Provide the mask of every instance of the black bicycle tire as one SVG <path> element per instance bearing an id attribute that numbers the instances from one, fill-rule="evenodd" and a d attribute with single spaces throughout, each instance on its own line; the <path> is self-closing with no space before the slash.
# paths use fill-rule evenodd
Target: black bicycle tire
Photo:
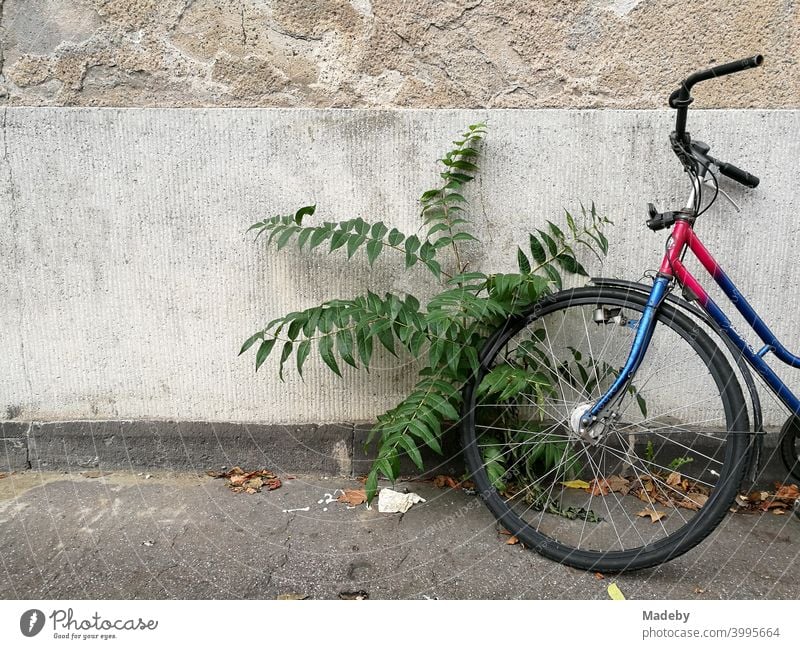
<path id="1" fill-rule="evenodd" d="M 607 552 L 580 550 L 564 545 L 536 531 L 519 518 L 491 485 L 478 449 L 474 421 L 474 394 L 493 359 L 505 342 L 534 320 L 560 308 L 565 301 L 570 301 L 569 306 L 597 300 L 642 308 L 648 297 L 617 288 L 591 286 L 561 292 L 545 297 L 523 315 L 509 320 L 490 336 L 480 353 L 480 370 L 464 387 L 461 418 L 462 445 L 469 475 L 475 483 L 477 493 L 501 525 L 528 547 L 550 559 L 579 569 L 618 572 L 642 569 L 662 564 L 683 554 L 699 544 L 718 526 L 732 505 L 747 469 L 750 446 L 747 435 L 728 435 L 726 442 L 726 454 L 723 469 L 712 496 L 700 512 L 688 523 L 673 533 L 647 547 Z M 688 342 L 708 368 L 720 393 L 725 413 L 728 430 L 749 431 L 748 413 L 741 387 L 729 363 L 719 348 L 697 323 L 667 304 L 662 304 L 658 316 L 658 325 L 669 327 Z"/>
<path id="2" fill-rule="evenodd" d="M 781 437 L 780 443 L 781 457 L 786 468 L 794 479 L 800 480 L 800 462 L 797 451 L 797 443 L 800 438 L 800 421 L 793 417 L 785 428 Z"/>

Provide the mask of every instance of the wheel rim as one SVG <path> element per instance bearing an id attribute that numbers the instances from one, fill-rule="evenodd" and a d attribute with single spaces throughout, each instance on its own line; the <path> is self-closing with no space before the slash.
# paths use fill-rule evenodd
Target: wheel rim
<path id="1" fill-rule="evenodd" d="M 678 544 L 690 547 L 712 518 L 723 513 L 733 495 L 730 477 L 741 472 L 741 447 L 729 430 L 743 426 L 741 394 L 712 355 L 697 332 L 664 326 L 663 317 L 630 391 L 618 408 L 619 418 L 595 444 L 589 443 L 569 425 L 577 409 L 597 398 L 615 376 L 630 349 L 642 305 L 607 295 L 591 296 L 554 301 L 511 331 L 497 337 L 484 359 L 482 374 L 468 391 L 467 416 L 474 440 L 467 460 L 486 501 L 503 523 L 539 549 L 575 565 L 594 565 L 601 557 L 633 566 L 649 552 L 678 552 Z M 555 390 L 541 389 L 531 380 L 523 387 L 522 377 L 539 375 L 555 384 Z M 602 322 L 596 322 L 596 308 L 605 307 Z"/>

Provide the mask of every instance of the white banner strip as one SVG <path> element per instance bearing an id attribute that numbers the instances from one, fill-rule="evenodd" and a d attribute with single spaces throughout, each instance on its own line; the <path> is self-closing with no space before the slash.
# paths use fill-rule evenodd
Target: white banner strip
<path id="1" fill-rule="evenodd" d="M 99 646 L 124 647 L 168 646 L 253 646 L 304 647 L 313 644 L 330 648 L 366 645 L 410 649 L 419 646 L 470 646 L 539 645 L 544 638 L 575 647 L 609 646 L 610 641 L 621 647 L 745 647 L 774 648 L 799 646 L 795 601 L 339 601 L 0 601 L 0 647 Z"/>

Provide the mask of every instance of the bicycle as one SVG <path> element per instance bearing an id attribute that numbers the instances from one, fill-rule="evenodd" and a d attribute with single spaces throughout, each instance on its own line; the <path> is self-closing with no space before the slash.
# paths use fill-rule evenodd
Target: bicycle
<path id="1" fill-rule="evenodd" d="M 691 74 L 669 98 L 669 106 L 678 111 L 670 143 L 693 185 L 684 209 L 660 213 L 649 203 L 647 225 L 653 231 L 669 230 L 664 257 L 651 285 L 610 279 L 592 279 L 592 285 L 547 295 L 524 315 L 510 319 L 489 338 L 480 354 L 480 368 L 464 388 L 461 433 L 466 465 L 478 493 L 500 524 L 524 544 L 548 558 L 581 569 L 616 572 L 651 567 L 673 559 L 697 545 L 717 527 L 731 507 L 742 482 L 758 468 L 763 430 L 759 398 L 749 369 L 755 371 L 792 413 L 782 431 L 781 454 L 794 476 L 799 476 L 800 401 L 763 360 L 769 352 L 791 367 L 800 367 L 800 358 L 787 351 L 708 252 L 693 227 L 721 193 L 733 202 L 719 185 L 717 173 L 753 189 L 760 179 L 709 154 L 710 147 L 685 131 L 692 87 L 699 82 L 760 66 L 764 58 L 760 55 Z M 691 251 L 765 345 L 757 351 L 744 341 L 724 313 L 684 265 L 685 252 Z M 703 189 L 713 188 L 713 197 L 704 204 Z M 683 298 L 672 292 L 679 285 Z M 741 384 L 748 392 L 750 409 Z"/>

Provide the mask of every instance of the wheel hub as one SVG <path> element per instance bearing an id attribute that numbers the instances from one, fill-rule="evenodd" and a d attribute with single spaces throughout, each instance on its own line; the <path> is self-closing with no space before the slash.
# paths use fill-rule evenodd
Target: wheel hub
<path id="1" fill-rule="evenodd" d="M 570 416 L 570 433 L 576 439 L 581 440 L 596 445 L 602 437 L 605 431 L 606 427 L 605 423 L 598 421 L 593 421 L 587 425 L 584 420 L 587 413 L 590 411 L 594 404 L 590 402 L 580 404 L 574 408 Z"/>

